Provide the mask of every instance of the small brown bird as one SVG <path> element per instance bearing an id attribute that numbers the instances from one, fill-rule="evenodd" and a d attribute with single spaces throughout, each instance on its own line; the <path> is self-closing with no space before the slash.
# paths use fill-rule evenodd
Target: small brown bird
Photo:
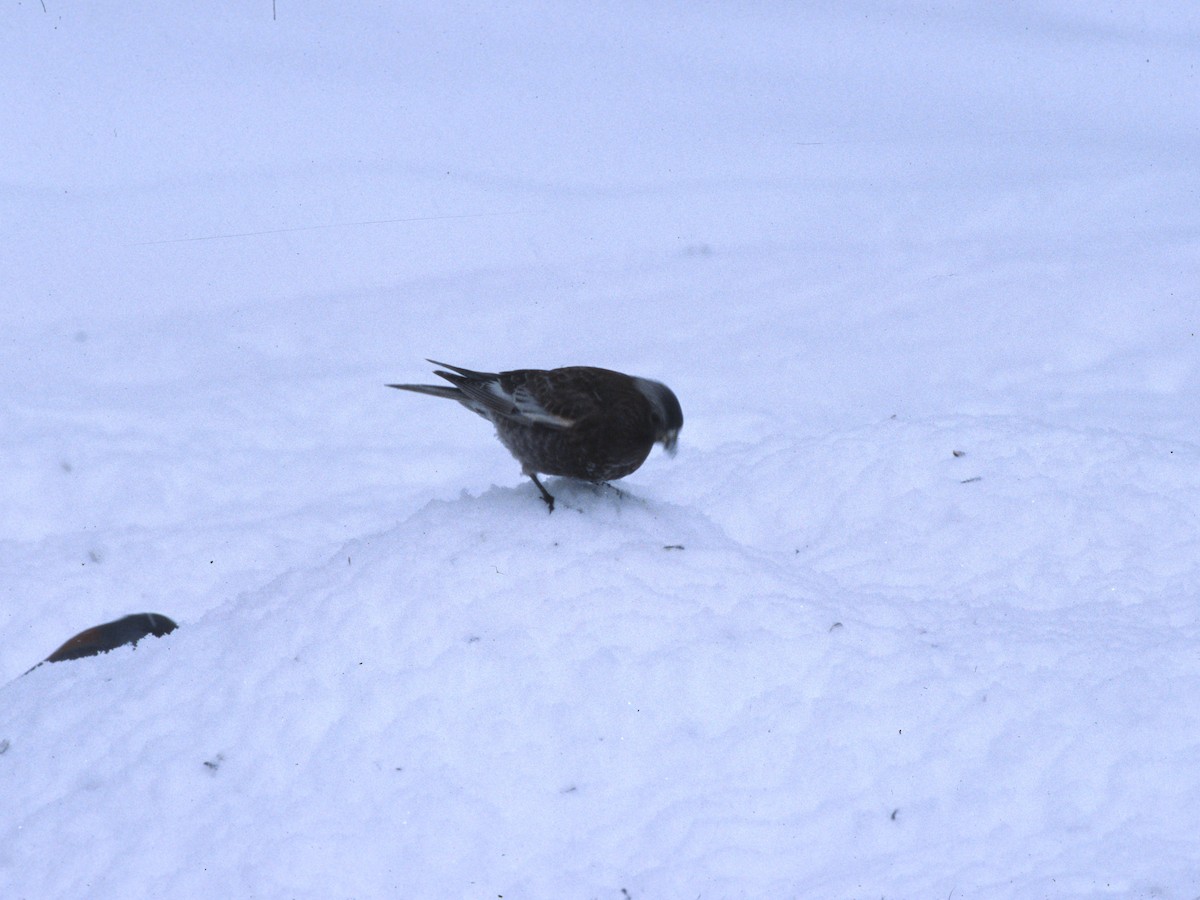
<path id="1" fill-rule="evenodd" d="M 658 442 L 673 456 L 683 417 L 678 398 L 662 383 L 601 368 L 577 366 L 545 370 L 527 369 L 485 374 L 432 360 L 428 361 L 451 371 L 434 370 L 454 386 L 397 384 L 386 386 L 455 400 L 495 424 L 498 438 L 521 464 L 524 473 L 532 479 L 552 513 L 555 500 L 538 478 L 538 472 L 600 483 L 622 478 L 637 470 Z"/>

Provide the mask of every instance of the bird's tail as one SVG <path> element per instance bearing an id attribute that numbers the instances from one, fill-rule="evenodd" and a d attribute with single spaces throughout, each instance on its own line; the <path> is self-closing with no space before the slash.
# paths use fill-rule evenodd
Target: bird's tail
<path id="1" fill-rule="evenodd" d="M 454 387 L 439 385 L 401 384 L 388 384 L 387 387 L 405 390 L 460 401 L 465 399 L 461 391 Z"/>
<path id="2" fill-rule="evenodd" d="M 455 366 L 434 360 L 426 360 L 436 366 L 440 366 L 450 370 L 458 376 L 474 381 L 484 382 L 497 380 L 498 376 L 493 373 L 480 372 Z M 443 371 L 435 370 L 435 374 L 440 376 L 449 380 L 454 380 L 455 376 Z"/>

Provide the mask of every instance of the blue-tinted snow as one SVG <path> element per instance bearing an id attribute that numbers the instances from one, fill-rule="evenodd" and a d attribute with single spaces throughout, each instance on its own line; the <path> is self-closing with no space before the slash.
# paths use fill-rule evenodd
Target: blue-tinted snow
<path id="1" fill-rule="evenodd" d="M 361 4 L 337 9 L 281 1 L 199 11 L 141 2 L 85 9 L 48 0 L 7 9 L 0 35 L 0 196 L 0 400 L 0 897 L 1194 897 L 1200 890 L 1200 449 L 1195 430 L 1200 383 L 1199 16 L 1185 4 L 1112 8 L 1079 3 L 721 5 Z M 687 418 L 676 460 L 657 453 L 615 493 L 549 480 L 561 506 L 551 517 L 485 423 L 452 405 L 386 390 L 384 382 L 424 380 L 428 356 L 482 369 L 591 363 L 663 380 L 679 393 Z M 25 670 L 80 629 L 142 609 L 176 618 L 178 632 L 95 658 Z"/>

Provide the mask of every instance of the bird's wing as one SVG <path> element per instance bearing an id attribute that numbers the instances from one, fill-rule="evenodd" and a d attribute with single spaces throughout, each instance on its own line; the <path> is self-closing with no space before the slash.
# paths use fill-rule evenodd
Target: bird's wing
<path id="1" fill-rule="evenodd" d="M 556 414 L 548 409 L 524 378 L 519 376 L 525 373 L 505 373 L 478 378 L 442 372 L 436 373 L 449 380 L 468 398 L 480 407 L 486 408 L 492 415 L 527 425 L 535 424 L 558 429 L 570 428 L 575 420 Z"/>
<path id="2" fill-rule="evenodd" d="M 450 382 L 462 394 L 457 399 L 482 415 L 499 417 L 527 425 L 537 425 L 557 429 L 571 428 L 582 418 L 594 412 L 597 405 L 595 393 L 579 375 L 592 371 L 578 368 L 547 371 L 531 369 L 492 373 L 480 372 L 430 360 L 447 371 L 440 369 L 434 373 Z"/>
<path id="3" fill-rule="evenodd" d="M 565 429 L 574 425 L 576 420 L 551 411 L 539 398 L 536 391 L 528 384 L 521 384 L 511 391 L 511 396 L 514 408 L 521 419 L 553 428 Z"/>
<path id="4" fill-rule="evenodd" d="M 519 372 L 503 373 L 504 377 L 522 376 L 521 383 L 531 399 L 550 417 L 575 424 L 605 416 L 621 404 L 629 393 L 628 387 L 629 377 L 619 373 L 593 367 L 574 366 L 548 370 L 527 370 Z"/>

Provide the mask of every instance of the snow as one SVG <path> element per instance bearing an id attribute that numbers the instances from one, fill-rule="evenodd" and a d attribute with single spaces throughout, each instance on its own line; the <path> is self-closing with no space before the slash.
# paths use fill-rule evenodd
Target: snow
<path id="1" fill-rule="evenodd" d="M 299 2 L 187 9 L 135 1 L 115 10 L 25 2 L 8 10 L 0 47 L 1 147 L 0 478 L 0 897 L 748 897 L 1194 897 L 1200 894 L 1200 552 L 1198 121 L 1200 13 L 1186 3 L 1114 8 L 1079 3 L 722 5 L 361 4 L 337 12 Z M 592 363 L 664 381 L 680 396 L 686 420 L 675 460 L 657 452 L 615 492 L 549 478 L 560 505 L 552 516 L 485 423 L 455 406 L 382 386 L 428 379 L 427 356 L 482 370 Z M 178 631 L 97 657 L 27 669 L 81 629 L 142 610 L 170 615 Z"/>

